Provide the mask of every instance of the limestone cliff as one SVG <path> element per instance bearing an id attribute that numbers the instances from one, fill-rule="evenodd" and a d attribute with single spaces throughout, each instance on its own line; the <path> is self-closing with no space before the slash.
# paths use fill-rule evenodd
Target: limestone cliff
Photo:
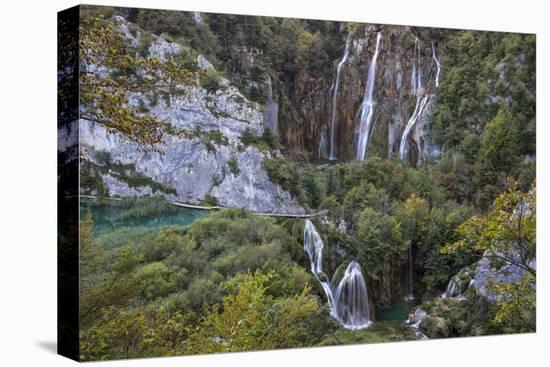
<path id="1" fill-rule="evenodd" d="M 199 85 L 190 87 L 185 93 L 164 94 L 159 96 L 133 94 L 129 96 L 130 103 L 166 124 L 166 132 L 157 152 L 145 151 L 137 144 L 95 122 L 81 119 L 79 123 L 79 139 L 82 164 L 81 176 L 88 176 L 81 180 L 81 193 L 97 194 L 97 187 L 86 187 L 86 182 L 100 180 L 100 184 L 109 196 L 126 196 L 145 195 L 154 192 L 161 193 L 171 200 L 189 203 L 199 203 L 208 198 L 223 206 L 240 207 L 259 212 L 304 212 L 292 196 L 278 185 L 271 182 L 262 164 L 264 158 L 280 154 L 276 151 L 269 152 L 252 145 L 248 146 L 242 143 L 241 136 L 245 129 L 258 136 L 263 132 L 263 108 L 256 103 L 248 101 L 227 79 L 221 78 L 217 91 L 208 91 Z M 182 45 L 167 41 L 162 37 L 154 36 L 148 51 L 149 56 L 164 60 L 170 60 L 182 52 Z M 117 17 L 116 22 L 129 43 L 135 45 L 140 42 L 141 32 L 128 32 L 128 23 L 121 17 Z M 197 65 L 204 69 L 213 69 L 212 65 L 200 54 L 197 59 Z M 70 135 L 72 131 L 61 130 L 60 136 Z"/>

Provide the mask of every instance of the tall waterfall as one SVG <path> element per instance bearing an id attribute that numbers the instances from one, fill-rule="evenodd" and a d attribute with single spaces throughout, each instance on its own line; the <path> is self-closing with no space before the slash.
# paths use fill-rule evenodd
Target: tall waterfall
<path id="1" fill-rule="evenodd" d="M 359 137 L 357 147 L 357 160 L 364 160 L 367 153 L 369 138 L 374 112 L 374 106 L 373 93 L 376 74 L 376 67 L 381 37 L 381 33 L 379 31 L 377 35 L 375 54 L 374 52 L 368 71 L 367 81 L 363 101 L 361 107 L 361 111 Z"/>
<path id="2" fill-rule="evenodd" d="M 400 159 L 404 159 L 407 152 L 408 145 L 407 141 L 411 132 L 424 109 L 428 101 L 429 96 L 425 94 L 422 85 L 421 67 L 417 64 L 420 56 L 420 42 L 417 37 L 415 40 L 413 55 L 413 62 L 411 80 L 411 86 L 412 92 L 416 97 L 416 102 L 414 111 L 407 123 L 400 142 L 399 153 Z"/>
<path id="3" fill-rule="evenodd" d="M 311 270 L 320 283 L 327 297 L 331 312 L 331 316 L 338 320 L 343 327 L 349 329 L 361 329 L 370 325 L 368 297 L 367 287 L 359 264 L 355 261 L 350 262 L 340 282 L 334 287 L 328 276 L 324 273 L 322 265 L 324 243 L 310 220 L 306 220 L 304 234 L 304 249 L 310 258 Z"/>
<path id="4" fill-rule="evenodd" d="M 407 280 L 408 292 L 406 297 L 404 298 L 407 300 L 414 300 L 413 283 L 413 270 L 412 251 L 412 247 L 413 246 L 409 245 L 408 252 L 408 263 Z"/>
<path id="5" fill-rule="evenodd" d="M 427 103 L 428 99 L 428 95 L 423 96 L 417 95 L 417 98 L 415 108 L 411 116 L 408 121 L 402 136 L 399 149 L 399 153 L 400 159 L 404 159 L 407 152 L 408 145 L 407 140 L 413 127 L 414 127 L 416 123 Z"/>
<path id="6" fill-rule="evenodd" d="M 439 79 L 440 71 L 441 69 L 439 60 L 436 55 L 433 40 L 432 43 L 432 57 L 436 65 L 436 69 L 435 84 L 436 87 L 439 87 Z"/>
<path id="7" fill-rule="evenodd" d="M 323 159 L 326 158 L 327 152 L 327 148 L 326 143 L 327 145 L 326 138 L 326 134 L 324 130 L 321 134 L 318 149 L 318 157 L 319 159 Z"/>
<path id="8" fill-rule="evenodd" d="M 415 40 L 413 52 L 413 62 L 411 76 L 411 85 L 412 93 L 417 95 L 422 86 L 422 79 L 421 70 L 417 63 L 420 56 L 420 42 L 417 36 Z"/>
<path id="9" fill-rule="evenodd" d="M 329 159 L 332 160 L 336 159 L 334 147 L 336 143 L 335 140 L 335 135 L 337 120 L 337 96 L 339 88 L 340 80 L 340 71 L 344 63 L 347 61 L 349 53 L 349 45 L 351 37 L 351 33 L 347 38 L 346 42 L 343 56 L 341 60 L 338 64 L 335 83 L 333 89 L 332 109 L 331 124 L 330 147 Z"/>

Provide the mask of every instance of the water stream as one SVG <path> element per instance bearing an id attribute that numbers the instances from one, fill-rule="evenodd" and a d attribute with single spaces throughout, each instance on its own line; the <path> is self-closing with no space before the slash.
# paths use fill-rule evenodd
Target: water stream
<path id="1" fill-rule="evenodd" d="M 439 79 L 441 67 L 440 66 L 440 62 L 436 55 L 434 44 L 432 41 L 432 57 L 436 65 L 436 69 L 435 84 L 436 87 L 439 87 Z"/>
<path id="2" fill-rule="evenodd" d="M 358 142 L 357 147 L 357 160 L 364 160 L 366 156 L 368 148 L 369 136 L 371 132 L 373 118 L 374 116 L 374 108 L 375 102 L 373 98 L 374 85 L 376 76 L 376 66 L 379 53 L 379 48 L 381 37 L 380 31 L 377 35 L 375 53 L 374 53 L 368 70 L 367 81 L 363 101 L 360 110 L 360 125 Z"/>
<path id="3" fill-rule="evenodd" d="M 370 319 L 367 286 L 362 273 L 360 265 L 355 261 L 351 261 L 348 265 L 341 280 L 337 284 L 332 282 L 323 270 L 323 254 L 324 244 L 319 234 L 310 220 L 306 220 L 304 232 L 304 249 L 309 256 L 310 260 L 311 270 L 320 283 L 327 297 L 332 317 L 339 321 L 344 328 L 355 330 L 367 327 L 372 323 Z"/>
<path id="4" fill-rule="evenodd" d="M 335 134 L 337 123 L 337 96 L 339 88 L 340 80 L 340 72 L 343 65 L 347 60 L 349 53 L 350 35 L 349 34 L 346 42 L 343 56 L 337 67 L 336 79 L 333 88 L 332 107 L 331 126 L 330 143 L 330 147 L 329 160 L 333 160 L 336 159 L 335 152 L 335 147 L 336 143 L 335 138 Z"/>
<path id="5" fill-rule="evenodd" d="M 408 252 L 408 262 L 407 281 L 408 291 L 406 297 L 404 298 L 408 301 L 411 301 L 415 299 L 414 297 L 413 284 L 413 270 L 412 251 L 412 247 L 413 246 L 409 245 Z"/>
<path id="6" fill-rule="evenodd" d="M 425 94 L 422 85 L 422 75 L 420 66 L 417 64 L 420 56 L 420 42 L 417 37 L 415 40 L 413 55 L 413 62 L 411 80 L 411 84 L 412 94 L 416 96 L 416 102 L 414 111 L 407 123 L 401 138 L 399 150 L 399 155 L 400 159 L 405 159 L 408 147 L 408 138 L 418 119 L 421 115 L 428 101 L 429 96 Z"/>

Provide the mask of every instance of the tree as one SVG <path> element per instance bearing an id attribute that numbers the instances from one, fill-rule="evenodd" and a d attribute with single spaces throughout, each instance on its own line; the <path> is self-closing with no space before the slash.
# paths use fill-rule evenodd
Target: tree
<path id="1" fill-rule="evenodd" d="M 128 97 L 130 93 L 146 94 L 151 93 L 155 94 L 159 91 L 182 92 L 190 85 L 196 83 L 196 74 L 179 65 L 173 60 L 165 62 L 153 57 L 149 58 L 138 56 L 126 45 L 126 41 L 113 20 L 106 20 L 101 16 L 90 16 L 81 21 L 80 34 L 80 60 L 81 64 L 80 79 L 81 117 L 102 124 L 107 130 L 121 132 L 127 139 L 139 143 L 144 150 L 157 150 L 156 145 L 162 141 L 164 124 L 148 114 L 141 112 L 138 107 L 132 106 Z"/>
<path id="2" fill-rule="evenodd" d="M 536 293 L 534 288 L 536 281 L 536 277 L 527 271 L 517 282 L 501 283 L 496 283 L 492 285 L 495 292 L 498 306 L 492 321 L 494 325 L 509 333 L 528 332 L 534 332 L 536 329 Z"/>
<path id="3" fill-rule="evenodd" d="M 404 240 L 409 242 L 412 245 L 418 245 L 422 243 L 425 235 L 427 232 L 430 219 L 430 210 L 428 202 L 414 194 L 411 194 L 400 207 L 397 208 L 397 216 L 399 220 Z"/>
<path id="4" fill-rule="evenodd" d="M 360 214 L 357 223 L 357 236 L 358 242 L 357 246 L 358 256 L 364 267 L 373 278 L 381 278 L 388 269 L 393 256 L 398 254 L 405 250 L 401 241 L 401 234 L 400 227 L 395 218 L 380 213 L 367 206 Z"/>
<path id="5" fill-rule="evenodd" d="M 445 252 L 453 252 L 466 248 L 473 250 L 496 261 L 502 261 L 513 264 L 536 276 L 536 270 L 531 267 L 530 262 L 536 257 L 536 190 L 534 186 L 529 192 L 525 193 L 512 189 L 502 194 L 494 201 L 492 209 L 487 214 L 474 216 L 458 227 L 458 233 L 461 239 L 445 247 Z"/>
<path id="6" fill-rule="evenodd" d="M 483 256 L 490 259 L 494 266 L 499 268 L 503 265 L 515 265 L 524 272 L 519 281 L 505 283 L 496 281 L 489 281 L 488 288 L 495 294 L 496 312 L 492 322 L 502 327 L 504 331 L 511 332 L 534 331 L 536 323 L 536 298 L 535 294 L 536 270 L 533 264 L 536 254 L 536 190 L 534 186 L 529 192 L 525 193 L 512 189 L 502 194 L 496 199 L 490 212 L 484 215 L 475 216 L 460 225 L 458 229 L 460 240 L 448 245 L 442 251 L 446 253 L 455 253 L 459 251 L 474 251 Z"/>
<path id="7" fill-rule="evenodd" d="M 93 217 L 92 212 L 88 210 L 83 221 L 80 222 L 80 250 L 79 254 L 80 270 L 80 277 L 83 278 L 91 274 L 96 271 L 99 264 L 100 257 L 104 252 L 104 247 L 100 245 L 94 244 L 93 233 L 92 234 L 93 226 Z"/>
<path id="8" fill-rule="evenodd" d="M 490 202 L 494 199 L 494 192 L 499 191 L 499 177 L 509 175 L 520 161 L 521 147 L 518 140 L 518 127 L 515 119 L 512 113 L 506 108 L 501 108 L 494 119 L 487 124 L 484 128 L 478 157 L 476 163 L 476 174 L 479 187 L 483 194 L 484 189 L 488 194 L 480 203 L 482 207 L 487 207 Z"/>
<path id="9" fill-rule="evenodd" d="M 310 287 L 306 286 L 300 294 L 275 299 L 268 294 L 269 282 L 274 277 L 273 273 L 264 274 L 257 272 L 241 278 L 237 288 L 237 292 L 224 297 L 223 305 L 217 305 L 207 311 L 198 333 L 192 337 L 189 344 L 190 352 L 197 353 L 244 351 L 280 348 L 304 345 L 304 339 L 309 339 L 307 324 L 308 319 L 318 316 L 319 306 L 317 299 L 309 295 Z"/>

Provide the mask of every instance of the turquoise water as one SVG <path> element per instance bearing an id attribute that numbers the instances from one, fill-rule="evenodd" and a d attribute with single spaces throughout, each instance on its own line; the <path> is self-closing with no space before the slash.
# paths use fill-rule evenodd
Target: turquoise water
<path id="1" fill-rule="evenodd" d="M 80 212 L 81 218 L 84 218 L 88 210 L 91 210 L 93 216 L 94 226 L 93 231 L 95 236 L 118 228 L 124 227 L 153 229 L 170 225 L 186 225 L 203 216 L 207 215 L 207 211 L 173 206 L 168 206 L 164 210 L 151 214 L 128 216 L 129 212 L 132 208 L 122 206 L 116 202 L 103 202 L 99 203 L 92 200 L 81 200 L 80 205 Z"/>
<path id="2" fill-rule="evenodd" d="M 388 308 L 382 309 L 378 309 L 376 313 L 376 321 L 403 321 L 407 320 L 410 312 L 414 305 L 414 304 L 403 299 L 401 299 L 391 304 Z"/>

